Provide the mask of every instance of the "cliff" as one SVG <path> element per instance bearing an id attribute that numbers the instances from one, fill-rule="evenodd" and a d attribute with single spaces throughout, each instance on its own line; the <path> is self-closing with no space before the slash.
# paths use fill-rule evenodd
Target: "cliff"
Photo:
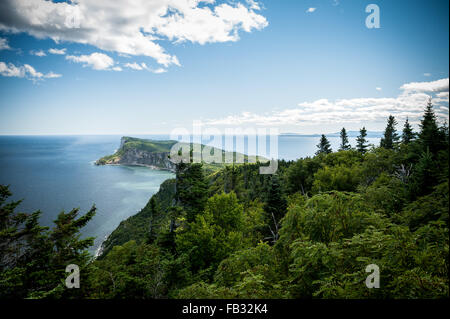
<path id="1" fill-rule="evenodd" d="M 175 170 L 175 164 L 169 160 L 170 150 L 173 145 L 177 143 L 176 141 L 162 141 L 148 140 L 129 137 L 122 137 L 120 147 L 114 154 L 103 157 L 96 161 L 96 165 L 136 165 L 149 166 L 162 169 Z"/>
<path id="2" fill-rule="evenodd" d="M 171 171 L 175 171 L 176 166 L 169 158 L 171 147 L 177 143 L 177 141 L 169 140 L 162 141 L 156 140 L 142 139 L 130 137 L 122 137 L 119 149 L 112 155 L 105 156 L 96 161 L 95 165 L 130 165 L 147 166 L 162 169 L 166 169 Z M 243 155 L 236 152 L 226 152 L 217 148 L 213 148 L 214 153 L 218 152 L 222 153 L 222 161 L 227 154 L 235 159 L 240 154 L 245 160 L 253 162 L 260 161 L 264 163 L 268 160 L 259 156 L 259 157 Z M 204 163 L 203 168 L 208 172 L 213 172 L 217 171 L 225 166 L 224 162 L 220 163 L 214 163 L 208 164 Z M 201 147 L 202 151 L 205 146 L 202 144 Z M 193 152 L 192 143 L 191 145 L 191 152 Z M 194 157 L 194 152 L 190 155 Z"/>

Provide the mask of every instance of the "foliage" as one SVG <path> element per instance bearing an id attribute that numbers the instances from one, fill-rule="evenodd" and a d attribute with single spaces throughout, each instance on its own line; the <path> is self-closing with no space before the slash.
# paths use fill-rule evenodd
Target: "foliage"
<path id="1" fill-rule="evenodd" d="M 347 147 L 345 128 L 341 131 L 342 145 L 338 152 L 332 152 L 326 137 L 322 135 L 317 156 L 291 161 L 279 161 L 279 169 L 275 176 L 259 175 L 260 163 L 227 165 L 211 171 L 207 165 L 188 163 L 178 165 L 176 178 L 163 183 L 159 191 L 138 214 L 121 223 L 103 245 L 103 253 L 95 260 L 91 260 L 86 249 L 93 240 L 80 238 L 79 231 L 93 216 L 95 207 L 84 216 L 78 218 L 78 210 L 60 214 L 52 231 L 39 225 L 40 211 L 30 214 L 14 212 L 20 202 L 5 202 L 10 194 L 7 187 L 0 185 L 0 297 L 19 298 L 119 298 L 136 299 L 159 298 L 406 298 L 449 298 L 448 266 L 449 246 L 448 127 L 438 125 L 430 102 L 421 123 L 419 135 L 413 132 L 407 120 L 400 141 L 395 130 L 396 120 L 390 116 L 381 146 L 368 149 L 366 128 L 361 128 L 355 150 Z M 83 288 L 75 291 L 64 288 L 65 266 L 75 262 L 81 269 Z M 369 264 L 379 265 L 381 289 L 368 289 L 365 284 Z"/>

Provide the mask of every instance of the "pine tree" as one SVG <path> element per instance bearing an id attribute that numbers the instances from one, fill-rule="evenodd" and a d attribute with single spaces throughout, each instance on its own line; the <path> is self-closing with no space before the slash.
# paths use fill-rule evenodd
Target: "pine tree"
<path id="1" fill-rule="evenodd" d="M 423 118 L 421 121 L 420 127 L 419 140 L 422 146 L 423 151 L 425 152 L 428 148 L 432 154 L 436 154 L 441 148 L 441 134 L 437 124 L 436 116 L 433 109 L 433 106 L 430 99 L 428 103 L 424 112 Z"/>
<path id="2" fill-rule="evenodd" d="M 356 142 L 357 140 L 357 145 L 356 147 L 359 152 L 363 154 L 367 152 L 368 145 L 367 142 L 368 142 L 366 138 L 367 134 L 367 131 L 364 126 L 361 130 L 360 128 L 360 135 L 357 137 Z"/>
<path id="3" fill-rule="evenodd" d="M 346 132 L 345 128 L 342 128 L 341 133 L 340 131 L 341 144 L 339 150 L 349 150 L 351 149 L 351 145 L 349 143 L 348 136 Z"/>
<path id="4" fill-rule="evenodd" d="M 277 177 L 273 177 L 270 184 L 266 202 L 264 209 L 266 216 L 266 220 L 269 227 L 270 232 L 269 237 L 274 244 L 278 239 L 279 235 L 280 221 L 284 216 L 286 212 L 287 206 L 287 202 L 283 197 L 281 187 Z"/>
<path id="5" fill-rule="evenodd" d="M 404 144 L 408 144 L 412 141 L 413 141 L 415 137 L 415 133 L 414 133 L 412 128 L 409 122 L 408 118 L 407 118 L 404 125 L 402 137 L 402 143 Z"/>
<path id="6" fill-rule="evenodd" d="M 399 139 L 398 135 L 397 135 L 395 126 L 397 125 L 397 121 L 395 119 L 391 114 L 388 119 L 388 122 L 384 133 L 384 137 L 381 139 L 380 146 L 385 148 L 388 149 L 393 149 L 397 143 Z"/>
<path id="7" fill-rule="evenodd" d="M 322 134 L 320 142 L 317 146 L 318 148 L 318 152 L 317 150 L 316 155 L 323 154 L 328 154 L 332 152 L 331 146 L 328 140 L 325 135 Z"/>

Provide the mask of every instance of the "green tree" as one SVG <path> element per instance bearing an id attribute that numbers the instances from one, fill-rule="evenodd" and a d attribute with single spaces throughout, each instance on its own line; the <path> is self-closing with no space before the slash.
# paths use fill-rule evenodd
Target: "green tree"
<path id="1" fill-rule="evenodd" d="M 388 119 L 388 122 L 384 133 L 384 137 L 382 138 L 380 142 L 380 146 L 387 149 L 393 149 L 396 145 L 398 141 L 399 138 L 396 132 L 396 128 L 397 122 L 394 117 L 394 116 L 390 115 Z"/>
<path id="2" fill-rule="evenodd" d="M 286 212 L 287 204 L 286 200 L 283 196 L 280 184 L 278 179 L 275 175 L 272 179 L 270 184 L 266 202 L 264 208 L 266 215 L 266 222 L 268 226 L 269 230 L 269 234 L 268 238 L 274 243 L 278 240 L 279 236 L 280 221 L 284 216 Z"/>
<path id="3" fill-rule="evenodd" d="M 151 243 L 155 240 L 157 236 L 157 231 L 156 233 L 157 227 L 156 223 L 157 221 L 157 217 L 159 213 L 155 197 L 153 196 L 152 196 L 149 203 L 149 210 L 150 218 L 149 216 L 148 234 L 147 243 Z"/>
<path id="4" fill-rule="evenodd" d="M 363 154 L 367 152 L 368 145 L 367 142 L 368 142 L 366 138 L 367 136 L 367 131 L 364 126 L 361 130 L 360 128 L 360 135 L 357 137 L 356 142 L 357 140 L 357 145 L 356 147 L 359 152 Z"/>
<path id="5" fill-rule="evenodd" d="M 402 143 L 404 144 L 408 144 L 412 141 L 413 141 L 415 137 L 415 133 L 414 133 L 412 128 L 409 122 L 408 118 L 407 118 L 404 125 L 402 136 Z"/>
<path id="6" fill-rule="evenodd" d="M 436 116 L 433 109 L 433 106 L 430 98 L 424 112 L 423 119 L 421 120 L 419 137 L 419 141 L 421 145 L 424 152 L 428 149 L 432 154 L 436 154 L 442 147 L 442 135 L 438 127 Z"/>
<path id="7" fill-rule="evenodd" d="M 176 204 L 182 206 L 186 213 L 187 222 L 191 222 L 195 220 L 195 216 L 203 211 L 207 198 L 207 184 L 204 175 L 203 176 L 202 164 L 188 164 L 182 163 L 177 165 L 176 174 Z"/>
<path id="8" fill-rule="evenodd" d="M 177 251 L 182 254 L 184 253 L 188 254 L 193 273 L 196 273 L 202 270 L 207 272 L 211 278 L 219 262 L 238 249 L 243 247 L 244 241 L 242 233 L 244 222 L 243 207 L 239 204 L 236 196 L 234 192 L 213 195 L 208 201 L 203 214 L 198 214 L 194 222 L 190 223 L 186 231 L 182 232 L 177 231 L 176 240 Z"/>
<path id="9" fill-rule="evenodd" d="M 317 145 L 318 151 L 317 149 L 316 155 L 323 154 L 328 154 L 332 152 L 331 146 L 328 140 L 324 134 L 322 134 L 319 144 Z"/>
<path id="10" fill-rule="evenodd" d="M 93 243 L 93 238 L 81 239 L 80 229 L 85 226 L 94 215 L 96 210 L 95 206 L 85 215 L 77 218 L 79 210 L 74 209 L 68 213 L 61 212 L 55 221 L 55 226 L 50 232 L 48 227 L 39 226 L 39 218 L 42 212 L 38 211 L 31 214 L 18 213 L 14 211 L 20 202 L 14 202 L 6 203 L 6 200 L 11 194 L 6 186 L 0 186 L 0 298 L 58 298 L 82 297 L 86 292 L 86 284 L 79 289 L 69 290 L 65 288 L 64 281 L 67 276 L 65 270 L 68 265 L 75 264 L 79 267 L 81 276 L 80 281 L 84 282 L 89 274 L 89 266 L 90 256 L 87 250 Z"/>
<path id="11" fill-rule="evenodd" d="M 348 136 L 346 131 L 343 127 L 340 133 L 341 142 L 339 150 L 349 150 L 351 149 L 351 145 L 349 143 Z"/>

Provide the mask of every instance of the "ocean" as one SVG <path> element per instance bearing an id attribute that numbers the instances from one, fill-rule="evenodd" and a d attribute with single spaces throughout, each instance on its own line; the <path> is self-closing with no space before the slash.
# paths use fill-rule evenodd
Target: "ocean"
<path id="1" fill-rule="evenodd" d="M 74 208 L 79 208 L 81 213 L 85 213 L 95 204 L 98 212 L 82 231 L 84 237 L 96 237 L 94 246 L 90 250 L 93 255 L 104 240 L 119 224 L 123 220 L 139 212 L 146 204 L 152 195 L 158 191 L 161 183 L 167 179 L 175 177 L 173 173 L 167 171 L 133 166 L 95 166 L 94 161 L 105 155 L 112 154 L 120 145 L 120 136 L 0 136 L 0 184 L 9 185 L 12 193 L 12 200 L 23 200 L 17 210 L 25 212 L 42 211 L 41 224 L 51 227 L 58 214 L 63 210 L 67 212 Z M 289 136 L 280 136 L 278 142 L 279 158 L 294 160 L 300 157 L 313 156 L 320 137 L 291 135 Z M 147 135 L 135 137 L 158 139 L 168 139 L 168 135 Z M 339 146 L 339 137 L 328 137 L 334 150 Z M 370 143 L 378 143 L 379 138 L 368 138 Z M 355 138 L 349 138 L 351 144 L 355 145 Z"/>

